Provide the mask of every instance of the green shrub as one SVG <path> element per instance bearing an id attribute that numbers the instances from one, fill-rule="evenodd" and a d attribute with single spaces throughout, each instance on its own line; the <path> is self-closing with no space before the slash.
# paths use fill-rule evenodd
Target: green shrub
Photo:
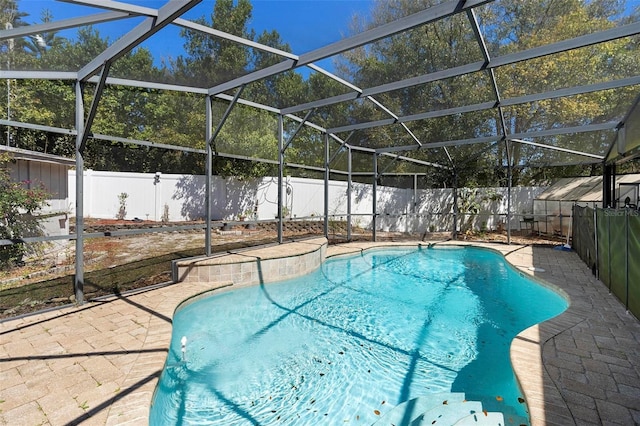
<path id="1" fill-rule="evenodd" d="M 0 153 L 0 239 L 19 239 L 23 237 L 37 235 L 40 230 L 38 219 L 32 214 L 46 205 L 47 193 L 42 185 L 33 188 L 32 182 L 16 182 L 11 180 L 8 165 L 13 159 L 8 153 Z M 0 268 L 5 269 L 21 263 L 27 249 L 24 242 L 10 245 L 0 245 Z"/>

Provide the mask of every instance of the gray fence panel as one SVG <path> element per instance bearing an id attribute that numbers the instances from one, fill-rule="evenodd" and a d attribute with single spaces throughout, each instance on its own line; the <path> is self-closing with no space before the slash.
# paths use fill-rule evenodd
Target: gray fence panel
<path id="1" fill-rule="evenodd" d="M 580 257 L 597 275 L 600 280 L 608 287 L 633 315 L 640 319 L 640 211 L 631 209 L 596 209 L 596 218 L 594 222 L 594 211 L 590 208 L 584 208 L 576 206 L 574 210 L 574 231 L 573 248 Z"/>

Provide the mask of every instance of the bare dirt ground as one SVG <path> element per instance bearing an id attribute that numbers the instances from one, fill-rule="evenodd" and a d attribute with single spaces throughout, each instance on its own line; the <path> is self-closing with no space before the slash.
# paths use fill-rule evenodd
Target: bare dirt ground
<path id="1" fill-rule="evenodd" d="M 171 261 L 178 259 L 204 255 L 205 233 L 203 229 L 148 233 L 123 236 L 111 236 L 116 231 L 139 229 L 153 230 L 162 226 L 155 222 L 103 220 L 85 220 L 85 233 L 96 233 L 102 236 L 86 238 L 84 244 L 85 297 L 89 299 L 171 281 Z M 0 272 L 0 318 L 13 316 L 74 302 L 73 281 L 75 254 L 75 243 L 71 240 L 67 245 L 46 248 L 28 260 L 23 266 Z M 242 224 L 237 224 L 227 231 L 222 231 L 216 226 L 211 238 L 213 253 L 277 242 L 276 223 L 259 223 L 252 230 Z M 323 235 L 322 221 L 312 222 L 292 222 L 285 222 L 283 237 L 288 240 L 306 237 Z M 378 241 L 433 240 L 446 240 L 452 238 L 450 233 L 411 234 L 390 232 L 377 232 Z M 513 230 L 510 241 L 515 244 L 559 245 L 565 242 L 557 238 L 534 235 Z M 507 243 L 507 232 L 485 232 L 459 235 L 459 240 Z M 346 223 L 330 223 L 330 243 L 346 242 Z M 356 241 L 371 241 L 372 237 L 370 230 L 354 229 L 351 238 Z"/>
<path id="2" fill-rule="evenodd" d="M 194 230 L 163 232 L 156 222 L 136 222 L 120 220 L 98 219 L 86 219 L 85 224 L 85 232 L 107 233 L 120 230 L 158 227 L 158 231 L 136 235 L 124 236 L 86 238 L 84 251 L 85 271 L 93 271 L 108 268 L 177 251 L 204 250 L 205 243 L 203 230 Z M 75 260 L 75 243 L 70 241 L 62 247 L 52 247 L 46 248 L 27 259 L 25 265 L 6 271 L 0 271 L 0 290 L 68 274 L 72 273 Z M 262 244 L 276 241 L 277 235 L 274 223 L 255 226 L 254 230 L 247 230 L 244 225 L 235 225 L 232 230 L 226 232 L 215 229 L 212 235 L 212 245 L 223 250 L 226 245 L 234 243 L 243 243 L 247 246 Z M 520 231 L 511 231 L 511 242 L 515 244 L 530 244 L 557 245 L 566 242 L 561 238 Z M 381 240 L 445 240 L 451 238 L 450 232 L 440 232 L 421 234 L 409 234 L 397 232 L 385 232 L 377 231 L 377 237 Z M 312 224 L 291 222 L 284 228 L 284 237 L 288 239 L 314 235 L 323 236 L 322 222 L 317 222 Z M 459 240 L 507 243 L 508 239 L 506 231 L 501 232 L 491 231 L 458 235 Z M 330 243 L 345 242 L 346 229 L 344 224 L 330 233 Z M 353 238 L 357 240 L 371 240 L 371 232 L 354 229 Z M 178 225 L 192 225 L 198 223 L 192 222 Z"/>
<path id="3" fill-rule="evenodd" d="M 205 241 L 204 229 L 187 230 L 168 232 L 162 232 L 164 227 L 155 222 L 100 219 L 85 219 L 85 233 L 96 233 L 109 234 L 115 231 L 123 231 L 137 229 L 146 229 L 151 231 L 157 227 L 158 231 L 135 235 L 89 237 L 84 240 L 84 255 L 85 271 L 89 272 L 117 266 L 178 251 L 194 251 L 195 256 L 198 249 L 203 249 L 200 254 L 204 253 Z M 50 244 L 27 257 L 24 265 L 0 272 L 0 290 L 35 282 L 40 280 L 74 273 L 75 253 L 75 241 L 69 241 L 64 244 Z M 223 248 L 227 245 L 234 243 L 259 244 L 266 240 L 278 238 L 274 226 L 259 226 L 252 230 L 248 230 L 242 225 L 232 227 L 231 231 L 223 232 L 216 228 L 212 234 L 212 245 Z M 310 232 L 299 229 L 291 229 L 284 234 L 288 239 Z M 189 222 L 169 225 L 173 226 L 202 224 L 195 222 Z"/>

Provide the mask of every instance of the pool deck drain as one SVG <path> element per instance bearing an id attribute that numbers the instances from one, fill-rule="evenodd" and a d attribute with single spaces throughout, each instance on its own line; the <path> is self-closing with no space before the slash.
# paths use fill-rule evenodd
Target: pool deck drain
<path id="1" fill-rule="evenodd" d="M 151 399 L 166 357 L 171 334 L 171 318 L 175 309 L 185 298 L 217 287 L 211 283 L 182 283 L 157 289 L 6 321 L 0 323 L 0 425 L 40 425 L 85 424 L 92 425 L 147 424 Z M 494 249 L 506 255 L 508 261 L 523 273 L 540 278 L 564 291 L 572 301 L 569 309 L 557 317 L 528 329 L 518 335 L 511 346 L 511 357 L 531 412 L 531 425 L 587 425 L 640 424 L 640 324 L 592 273 L 574 252 L 554 250 L 546 247 L 474 243 L 472 245 Z M 378 246 L 415 245 L 419 242 L 393 243 L 353 243 L 330 246 L 326 252 L 330 256 L 355 252 Z M 270 248 L 281 255 L 287 252 L 286 245 Z M 460 241 L 445 244 L 465 244 Z"/>

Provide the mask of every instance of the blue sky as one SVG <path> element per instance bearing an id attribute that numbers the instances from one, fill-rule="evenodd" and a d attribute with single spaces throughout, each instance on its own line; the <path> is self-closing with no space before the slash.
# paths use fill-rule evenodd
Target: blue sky
<path id="1" fill-rule="evenodd" d="M 373 0 L 253 0 L 253 17 L 250 25 L 258 34 L 265 30 L 277 30 L 284 41 L 289 43 L 294 53 L 302 54 L 329 44 L 349 35 L 349 24 L 354 14 L 367 15 L 373 6 Z M 25 21 L 32 24 L 41 22 L 41 10 L 46 9 L 51 11 L 55 20 L 97 13 L 103 11 L 99 9 L 50 0 L 18 0 L 19 10 L 29 13 Z M 144 46 L 150 49 L 157 59 L 177 56 L 182 53 L 182 43 L 179 39 L 177 29 L 166 30 L 146 42 Z M 135 23 L 123 21 L 94 26 L 102 36 L 108 36 L 112 41 L 121 36 L 125 31 L 134 27 Z M 214 4 L 213 0 L 204 0 L 184 17 L 190 19 L 202 16 L 209 18 Z M 123 0 L 121 1 L 142 6 L 157 8 L 165 4 L 167 0 Z M 63 36 L 72 38 L 76 30 L 59 33 Z"/>

